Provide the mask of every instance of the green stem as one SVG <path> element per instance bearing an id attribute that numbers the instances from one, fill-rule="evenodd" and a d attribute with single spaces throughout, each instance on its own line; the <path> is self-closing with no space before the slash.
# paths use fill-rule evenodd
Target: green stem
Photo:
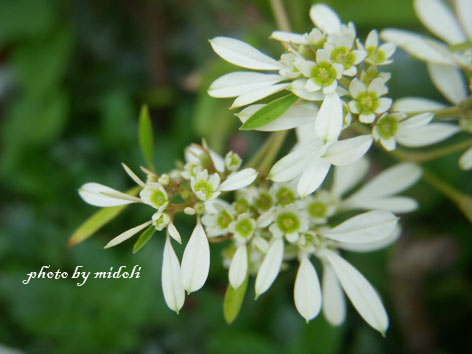
<path id="1" fill-rule="evenodd" d="M 266 155 L 267 151 L 271 145 L 275 135 L 271 134 L 265 141 L 263 144 L 256 153 L 249 161 L 245 166 L 245 168 L 256 168 L 264 157 Z"/>
<path id="2" fill-rule="evenodd" d="M 288 17 L 282 2 L 281 0 L 270 0 L 270 3 L 277 25 L 278 28 L 283 31 L 291 31 L 291 27 L 289 22 Z"/>
<path id="3" fill-rule="evenodd" d="M 258 169 L 261 176 L 266 176 L 268 173 L 287 135 L 288 131 L 287 130 L 281 131 L 273 133 L 273 138 L 267 152 L 264 157 Z"/>
<path id="4" fill-rule="evenodd" d="M 442 148 L 438 148 L 434 150 L 422 152 L 414 152 L 406 151 L 397 148 L 392 154 L 396 155 L 400 160 L 412 162 L 420 163 L 436 159 L 445 156 L 449 155 L 456 152 L 465 150 L 470 147 L 472 147 L 472 139 L 467 139 L 451 145 Z"/>

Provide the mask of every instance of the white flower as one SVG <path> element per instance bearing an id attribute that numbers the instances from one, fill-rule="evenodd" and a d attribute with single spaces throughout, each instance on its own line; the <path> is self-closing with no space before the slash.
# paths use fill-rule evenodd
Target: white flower
<path id="1" fill-rule="evenodd" d="M 305 202 L 306 210 L 311 222 L 314 224 L 325 224 L 330 216 L 334 215 L 336 211 L 336 201 L 332 194 L 326 191 L 322 190 L 317 192 L 315 196 L 311 196 L 307 197 L 304 201 Z"/>
<path id="2" fill-rule="evenodd" d="M 368 35 L 365 44 L 365 49 L 367 52 L 366 62 L 375 65 L 387 65 L 393 62 L 390 58 L 396 50 L 396 46 L 392 43 L 385 43 L 379 46 L 379 41 L 378 34 L 376 30 L 372 30 Z M 358 41 L 358 45 L 362 48 L 362 44 Z"/>
<path id="3" fill-rule="evenodd" d="M 390 151 L 395 149 L 397 142 L 403 146 L 412 147 L 417 147 L 430 145 L 446 139 L 460 131 L 459 127 L 455 125 L 447 123 L 430 123 L 434 115 L 430 113 L 425 113 L 419 114 L 407 119 L 407 115 L 400 113 L 393 113 L 391 114 L 384 114 L 373 127 L 372 134 L 375 140 L 379 141 L 386 150 Z"/>
<path id="4" fill-rule="evenodd" d="M 247 243 L 254 234 L 256 230 L 256 221 L 252 218 L 250 213 L 242 213 L 230 224 L 229 229 L 234 235 L 235 239 L 239 244 L 243 244 Z"/>
<path id="5" fill-rule="evenodd" d="M 142 202 L 151 206 L 155 208 L 159 211 L 164 210 L 169 203 L 169 199 L 166 191 L 162 185 L 156 182 L 148 182 L 145 187 L 140 193 L 140 197 Z"/>
<path id="6" fill-rule="evenodd" d="M 167 227 L 170 223 L 171 219 L 169 214 L 165 212 L 159 212 L 159 211 L 152 215 L 152 224 L 155 226 L 156 230 L 160 231 Z"/>
<path id="7" fill-rule="evenodd" d="M 324 4 L 318 4 L 312 6 L 309 13 L 311 19 L 314 24 L 324 32 L 328 34 L 335 34 L 339 32 L 341 28 L 341 22 L 338 16 L 331 8 Z"/>
<path id="8" fill-rule="evenodd" d="M 220 193 L 217 189 L 219 185 L 220 181 L 220 177 L 217 172 L 209 176 L 207 170 L 204 170 L 197 173 L 196 177 L 191 177 L 191 186 L 192 190 L 199 199 L 203 201 L 207 201 L 216 198 Z"/>
<path id="9" fill-rule="evenodd" d="M 232 151 L 231 151 L 226 154 L 224 159 L 225 167 L 228 171 L 232 171 L 233 172 L 238 170 L 241 165 L 242 160 L 241 159 L 238 154 L 237 154 Z"/>
<path id="10" fill-rule="evenodd" d="M 361 81 L 355 78 L 351 82 L 349 87 L 350 95 L 355 99 L 349 102 L 349 106 L 352 113 L 359 114 L 359 120 L 363 123 L 371 123 L 375 120 L 376 114 L 380 114 L 386 112 L 390 107 L 392 103 L 392 100 L 388 98 L 380 97 L 386 94 L 388 90 L 383 79 L 379 78 L 374 79 L 369 85 L 368 87 Z"/>
<path id="11" fill-rule="evenodd" d="M 192 144 L 185 149 L 185 156 L 186 162 L 192 165 L 198 165 L 201 169 L 205 169 L 210 167 L 214 167 L 217 172 L 223 173 L 225 168 L 223 158 L 216 153 L 210 149 L 202 147 L 198 145 Z"/>
<path id="12" fill-rule="evenodd" d="M 356 49 L 353 47 L 354 43 L 354 37 L 349 34 L 340 34 L 336 35 L 333 35 L 327 38 L 329 41 L 325 44 L 324 48 L 328 53 L 331 59 L 334 63 L 338 63 L 342 65 L 344 69 L 343 74 L 349 76 L 353 76 L 357 73 L 357 69 L 355 65 L 360 63 L 367 57 L 367 52 L 363 48 L 359 49 Z"/>
<path id="13" fill-rule="evenodd" d="M 299 208 L 295 205 L 291 205 L 279 208 L 275 214 L 273 224 L 269 228 L 275 238 L 280 238 L 284 236 L 288 241 L 292 243 L 296 242 L 299 238 L 300 233 L 307 232 L 309 225 L 308 218 L 305 212 L 299 210 Z"/>
<path id="14" fill-rule="evenodd" d="M 204 230 L 199 221 L 197 223 L 185 248 L 182 260 L 181 272 L 182 278 L 182 283 L 185 290 L 189 293 L 199 290 L 204 284 L 208 276 L 210 264 L 210 253 L 208 240 Z"/>
<path id="15" fill-rule="evenodd" d="M 207 213 L 202 217 L 202 221 L 205 226 L 207 233 L 208 237 L 212 237 L 216 236 L 223 235 L 228 232 L 230 224 L 234 219 L 233 211 L 228 203 L 220 199 L 218 199 L 213 201 L 212 206 L 215 209 L 213 213 Z"/>

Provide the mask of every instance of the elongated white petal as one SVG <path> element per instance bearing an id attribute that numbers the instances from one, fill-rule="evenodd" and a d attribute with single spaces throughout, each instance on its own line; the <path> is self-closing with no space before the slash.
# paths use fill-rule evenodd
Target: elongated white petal
<path id="1" fill-rule="evenodd" d="M 284 78 L 277 74 L 267 74 L 252 72 L 239 71 L 237 72 L 233 72 L 222 76 L 214 81 L 208 90 L 208 94 L 213 97 L 223 98 L 224 97 L 236 97 L 246 93 L 252 91 L 273 85 L 283 80 Z"/>
<path id="2" fill-rule="evenodd" d="M 393 105 L 393 110 L 406 113 L 412 113 L 426 111 L 432 111 L 441 109 L 445 107 L 444 104 L 436 101 L 425 98 L 415 97 L 407 97 L 396 100 Z"/>
<path id="3" fill-rule="evenodd" d="M 456 104 L 466 99 L 467 95 L 468 97 L 466 83 L 461 71 L 458 69 L 449 65 L 445 65 L 430 63 L 428 63 L 427 67 L 432 80 L 437 89 L 451 102 Z"/>
<path id="4" fill-rule="evenodd" d="M 232 64 L 249 69 L 260 70 L 278 70 L 283 67 L 279 62 L 268 56 L 246 43 L 239 40 L 227 37 L 216 37 L 209 41 L 214 51 L 221 57 Z"/>
<path id="5" fill-rule="evenodd" d="M 281 42 L 284 42 L 296 44 L 303 44 L 307 45 L 309 43 L 308 42 L 305 35 L 301 34 L 283 31 L 275 31 L 271 33 L 270 39 L 274 39 Z"/>
<path id="6" fill-rule="evenodd" d="M 342 128 L 343 122 L 343 118 L 342 105 L 341 101 L 336 93 L 334 93 L 326 96 L 324 100 L 316 117 L 315 124 L 315 131 L 318 137 L 326 142 L 332 141 L 336 140 L 339 136 Z"/>
<path id="7" fill-rule="evenodd" d="M 339 242 L 358 243 L 367 243 L 380 240 L 389 236 L 394 229 L 398 222 L 398 218 L 389 211 L 381 210 L 374 210 L 350 218 L 339 225 L 331 229 L 320 230 L 319 233 L 323 236 Z"/>
<path id="8" fill-rule="evenodd" d="M 236 289 L 243 283 L 246 277 L 248 268 L 248 261 L 247 248 L 245 244 L 238 247 L 232 259 L 229 269 L 229 281 L 232 287 Z"/>
<path id="9" fill-rule="evenodd" d="M 437 143 L 446 139 L 459 132 L 460 128 L 456 125 L 445 123 L 432 123 L 423 127 L 412 129 L 399 129 L 395 137 L 398 143 L 404 146 L 411 147 L 416 147 L 425 146 Z"/>
<path id="10" fill-rule="evenodd" d="M 459 160 L 459 164 L 460 168 L 464 170 L 468 170 L 472 168 L 472 148 L 469 148 L 467 151 L 462 154 Z"/>
<path id="11" fill-rule="evenodd" d="M 322 140 L 317 139 L 301 144 L 298 148 L 281 159 L 273 166 L 270 172 L 269 178 L 275 182 L 283 182 L 291 180 L 301 174 L 306 168 L 308 163 L 315 154 L 319 152 L 323 145 Z"/>
<path id="12" fill-rule="evenodd" d="M 101 193 L 106 192 L 115 192 L 120 193 L 120 192 L 107 186 L 91 182 L 93 183 L 87 183 L 81 186 L 79 190 L 79 194 L 82 199 L 87 203 L 96 206 L 101 207 L 105 207 L 118 206 L 132 203 L 137 202 L 128 198 L 119 198 L 108 196 Z"/>
<path id="13" fill-rule="evenodd" d="M 224 182 L 219 186 L 219 191 L 231 191 L 240 189 L 245 187 L 249 185 L 256 179 L 257 175 L 257 171 L 251 168 L 247 168 L 237 172 L 235 172 L 228 176 Z"/>
<path id="14" fill-rule="evenodd" d="M 152 222 L 151 220 L 132 228 L 122 233 L 114 238 L 106 244 L 105 249 L 115 246 L 125 241 L 133 236 L 145 228 L 149 226 Z"/>
<path id="15" fill-rule="evenodd" d="M 387 210 L 396 213 L 404 213 L 413 211 L 417 209 L 418 205 L 417 201 L 411 198 L 407 197 L 383 197 L 385 198 L 374 199 L 350 200 L 350 199 L 342 203 L 343 207 L 348 207 L 354 209 L 377 210 Z"/>
<path id="16" fill-rule="evenodd" d="M 285 112 L 275 120 L 254 130 L 265 131 L 273 131 L 286 130 L 301 126 L 309 123 L 313 123 L 314 120 L 318 111 L 313 105 L 303 104 L 305 105 L 293 105 Z M 263 104 L 255 104 L 247 107 L 237 114 L 236 114 L 242 123 L 246 122 L 254 113 L 265 105 Z M 311 140 L 314 136 L 313 129 L 311 129 Z"/>
<path id="17" fill-rule="evenodd" d="M 330 145 L 324 157 L 329 160 L 333 164 L 339 166 L 344 166 L 353 163 L 362 157 L 369 149 L 371 145 L 373 140 L 371 135 L 362 135 L 356 137 L 335 142 Z"/>
<path id="18" fill-rule="evenodd" d="M 181 238 L 181 236 L 179 232 L 175 226 L 173 222 L 172 222 L 168 224 L 167 230 L 168 232 L 171 237 L 179 243 L 181 244 L 182 243 Z"/>
<path id="19" fill-rule="evenodd" d="M 165 301 L 168 307 L 178 314 L 183 305 L 185 300 L 185 293 L 181 279 L 181 271 L 178 259 L 173 248 L 169 237 L 167 237 L 164 249 L 161 279 L 163 292 Z"/>
<path id="20" fill-rule="evenodd" d="M 278 238 L 273 240 L 265 256 L 257 275 L 255 285 L 255 293 L 257 298 L 263 293 L 268 290 L 276 278 L 279 272 L 283 257 L 284 249 L 284 242 L 282 238 Z"/>
<path id="21" fill-rule="evenodd" d="M 419 35 L 413 32 L 395 29 L 386 29 L 381 32 L 381 38 L 385 41 L 394 43 L 418 59 L 428 62 L 432 62 L 442 64 L 455 65 L 453 61 L 441 52 L 432 46 Z M 445 47 L 438 43 L 436 44 L 440 47 Z"/>
<path id="22" fill-rule="evenodd" d="M 303 198 L 315 191 L 324 181 L 329 170 L 331 166 L 331 164 L 327 159 L 316 156 L 314 156 L 308 163 L 307 167 L 303 172 L 297 185 L 297 191 L 299 195 Z"/>
<path id="23" fill-rule="evenodd" d="M 309 14 L 311 19 L 313 23 L 323 31 L 329 34 L 333 34 L 339 32 L 341 24 L 341 22 L 338 16 L 331 8 L 326 5 L 322 4 L 319 4 L 311 6 Z"/>
<path id="24" fill-rule="evenodd" d="M 304 143 L 312 140 L 314 136 L 313 124 L 311 122 L 300 126 L 296 128 L 296 135 L 298 143 L 297 142 L 297 147 Z"/>
<path id="25" fill-rule="evenodd" d="M 198 222 L 192 233 L 192 234 L 185 248 L 182 260 L 182 265 L 181 269 L 182 273 L 182 282 L 184 287 L 187 291 L 189 293 L 199 290 L 204 284 L 208 276 L 210 263 L 210 253 L 208 240 L 202 225 Z"/>
<path id="26" fill-rule="evenodd" d="M 381 240 L 368 243 L 362 243 L 364 244 L 356 243 L 345 243 L 339 244 L 339 248 L 350 251 L 361 252 L 369 252 L 379 250 L 387 247 L 397 241 L 401 234 L 401 228 L 398 224 L 389 236 Z"/>
<path id="27" fill-rule="evenodd" d="M 349 201 L 362 200 L 371 200 L 383 197 L 391 196 L 405 190 L 417 182 L 421 178 L 422 170 L 419 166 L 411 163 L 401 163 L 387 169 L 368 182 L 348 199 Z"/>
<path id="28" fill-rule="evenodd" d="M 455 2 L 456 12 L 459 20 L 465 33 L 469 39 L 469 40 L 472 39 L 472 19 L 470 15 L 472 12 L 472 2 L 469 0 L 456 0 Z"/>
<path id="29" fill-rule="evenodd" d="M 323 313 L 327 321 L 333 325 L 338 326 L 344 322 L 346 313 L 346 308 L 344 296 L 341 286 L 330 264 L 323 264 L 322 293 L 322 299 L 323 297 L 322 305 Z"/>
<path id="30" fill-rule="evenodd" d="M 223 173 L 225 169 L 224 159 L 218 154 L 212 150 L 209 150 L 210 156 L 212 160 L 216 170 L 221 173 Z"/>
<path id="31" fill-rule="evenodd" d="M 409 129 L 422 127 L 430 123 L 434 117 L 434 114 L 430 113 L 422 113 L 402 121 L 398 124 L 403 128 L 407 128 Z"/>
<path id="32" fill-rule="evenodd" d="M 388 318 L 384 307 L 379 297 L 374 289 L 361 273 L 341 257 L 332 251 L 326 250 L 326 257 L 332 266 L 345 292 L 356 309 L 366 322 L 384 335 L 388 327 Z"/>
<path id="33" fill-rule="evenodd" d="M 291 84 L 285 83 L 280 83 L 282 84 L 277 84 L 265 87 L 250 91 L 241 95 L 235 99 L 230 109 L 241 107 L 252 103 L 260 100 L 273 94 L 283 90 L 287 88 Z"/>
<path id="34" fill-rule="evenodd" d="M 321 307 L 321 290 L 317 274 L 315 269 L 306 255 L 301 261 L 298 270 L 295 282 L 294 291 L 294 299 L 295 305 L 298 311 L 305 319 L 308 322 L 319 314 Z"/>
<path id="35" fill-rule="evenodd" d="M 122 163 L 122 165 L 126 172 L 131 178 L 136 183 L 140 186 L 144 188 L 147 185 L 129 168 L 126 164 Z"/>
<path id="36" fill-rule="evenodd" d="M 333 184 L 331 190 L 335 195 L 340 196 L 347 192 L 359 183 L 364 178 L 367 173 L 369 166 L 369 162 L 367 158 L 362 158 L 357 161 L 353 163 L 346 166 L 336 166 L 334 170 L 334 177 Z"/>
<path id="37" fill-rule="evenodd" d="M 434 34 L 449 44 L 457 44 L 465 41 L 466 39 L 450 7 L 447 6 L 443 0 L 415 0 L 414 5 L 416 13 L 423 24 Z"/>

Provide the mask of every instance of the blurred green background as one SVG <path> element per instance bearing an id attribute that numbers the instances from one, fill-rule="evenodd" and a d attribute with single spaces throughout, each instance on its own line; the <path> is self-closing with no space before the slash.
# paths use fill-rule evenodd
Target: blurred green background
<path id="1" fill-rule="evenodd" d="M 322 354 L 427 353 L 472 353 L 470 342 L 472 307 L 472 228 L 455 206 L 422 182 L 410 192 L 421 203 L 421 210 L 403 218 L 404 234 L 398 244 L 384 251 L 346 256 L 378 289 L 390 314 L 391 326 L 385 339 L 369 327 L 349 304 L 347 321 L 340 329 L 329 326 L 321 315 L 307 325 L 294 309 L 292 294 L 295 269 L 282 273 L 270 291 L 255 303 L 251 285 L 239 318 L 230 326 L 223 321 L 222 302 L 227 280 L 218 249 L 212 252 L 212 272 L 205 288 L 188 298 L 179 317 L 166 308 L 160 286 L 163 234 L 157 234 L 145 248 L 133 256 L 131 241 L 106 251 L 101 248 L 114 236 L 148 217 L 147 209 L 137 206 L 128 210 L 92 238 L 72 248 L 67 247 L 68 238 L 77 226 L 97 209 L 80 201 L 76 191 L 84 182 L 95 181 L 124 190 L 133 185 L 120 168 L 122 160 L 135 170 L 143 163 L 137 141 L 137 117 L 141 103 L 148 103 L 156 135 L 156 165 L 160 172 L 170 169 L 186 145 L 205 135 L 211 147 L 220 152 L 232 147 L 244 157 L 250 155 L 267 135 L 260 133 L 237 133 L 238 122 L 227 109 L 231 101 L 212 99 L 205 94 L 210 82 L 222 74 L 236 69 L 213 54 L 207 40 L 218 35 L 229 35 L 246 41 L 277 57 L 282 49 L 267 38 L 275 26 L 268 1 L 174 0 L 151 1 L 125 0 L 0 0 L 0 115 L 1 119 L 0 186 L 0 344 L 27 353 L 228 353 L 318 353 Z M 414 16 L 411 0 L 345 0 L 328 2 L 345 21 L 353 20 L 362 39 L 370 29 L 392 26 L 424 31 Z M 69 272 L 79 265 L 92 272 L 136 264 L 142 267 L 140 280 L 89 280 L 80 288 L 71 280 L 33 280 L 27 286 L 21 283 L 28 273 L 46 265 Z M 391 96 L 422 95 L 442 100 L 431 84 L 423 64 L 397 52 L 392 67 Z M 471 194 L 472 190 L 471 173 L 459 172 L 456 166 L 458 154 L 429 163 L 427 167 Z M 306 32 L 310 27 L 308 12 L 311 0 L 285 1 L 294 31 Z M 381 153 L 373 151 L 374 169 L 379 170 L 392 162 Z M 190 234 L 193 218 L 183 217 L 176 222 L 184 237 Z"/>

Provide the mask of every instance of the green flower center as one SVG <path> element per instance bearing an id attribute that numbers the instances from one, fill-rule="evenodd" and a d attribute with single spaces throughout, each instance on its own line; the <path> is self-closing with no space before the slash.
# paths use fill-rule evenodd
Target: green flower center
<path id="1" fill-rule="evenodd" d="M 351 52 L 345 47 L 339 47 L 334 49 L 331 53 L 331 58 L 334 62 L 342 64 L 345 69 L 349 69 L 354 64 L 355 60 L 355 55 Z"/>
<path id="2" fill-rule="evenodd" d="M 272 207 L 273 203 L 272 197 L 267 193 L 261 193 L 256 201 L 256 206 L 259 210 L 266 211 L 270 209 Z"/>
<path id="3" fill-rule="evenodd" d="M 393 117 L 391 116 L 386 116 L 378 122 L 377 126 L 377 130 L 380 136 L 384 139 L 389 139 L 393 137 L 397 131 L 398 129 L 398 124 L 397 120 Z"/>
<path id="4" fill-rule="evenodd" d="M 217 222 L 218 226 L 222 229 L 226 229 L 233 220 L 232 216 L 225 210 L 224 210 L 220 212 L 217 218 Z"/>
<path id="5" fill-rule="evenodd" d="M 280 230 L 285 234 L 289 234 L 295 232 L 299 229 L 300 225 L 300 223 L 299 219 L 295 214 L 290 212 L 285 212 L 287 213 L 282 213 L 278 215 L 277 220 L 277 225 Z"/>
<path id="6" fill-rule="evenodd" d="M 313 67 L 311 74 L 312 80 L 317 84 L 321 86 L 328 86 L 332 84 L 336 78 L 337 74 L 334 68 L 331 63 L 323 62 Z"/>
<path id="7" fill-rule="evenodd" d="M 234 208 L 237 214 L 241 214 L 249 210 L 249 204 L 247 200 L 242 198 L 237 200 L 236 201 L 234 205 Z"/>
<path id="8" fill-rule="evenodd" d="M 165 193 L 160 190 L 154 190 L 150 196 L 150 200 L 153 205 L 157 208 L 159 208 L 166 204 L 168 201 L 168 199 L 166 193 Z"/>
<path id="9" fill-rule="evenodd" d="M 359 94 L 356 99 L 356 105 L 358 109 L 360 114 L 370 114 L 372 113 L 378 108 L 379 104 L 378 98 L 375 92 L 370 92 L 364 91 Z"/>
<path id="10" fill-rule="evenodd" d="M 367 52 L 368 52 L 367 58 L 371 60 L 373 62 L 377 64 L 383 63 L 386 59 L 386 56 L 384 52 L 380 50 L 376 50 L 376 48 L 372 46 L 372 47 L 367 48 Z"/>
<path id="11" fill-rule="evenodd" d="M 283 206 L 293 203 L 296 199 L 294 192 L 290 190 L 291 189 L 285 187 L 281 187 L 277 192 L 276 195 L 276 199 L 279 204 Z"/>
<path id="12" fill-rule="evenodd" d="M 308 211 L 311 216 L 315 218 L 321 218 L 325 217 L 327 210 L 327 208 L 325 204 L 321 202 L 317 201 L 316 201 L 312 203 L 311 203 L 308 208 Z"/>
<path id="13" fill-rule="evenodd" d="M 205 180 L 199 180 L 194 186 L 194 191 L 196 192 L 200 192 L 204 194 L 206 200 L 210 199 L 213 194 L 214 190 L 213 186 L 207 181 Z"/>
<path id="14" fill-rule="evenodd" d="M 249 220 L 251 219 L 243 219 L 239 221 L 238 221 L 235 227 L 236 232 L 241 236 L 245 238 L 247 238 L 253 234 L 254 228 L 253 223 Z"/>

